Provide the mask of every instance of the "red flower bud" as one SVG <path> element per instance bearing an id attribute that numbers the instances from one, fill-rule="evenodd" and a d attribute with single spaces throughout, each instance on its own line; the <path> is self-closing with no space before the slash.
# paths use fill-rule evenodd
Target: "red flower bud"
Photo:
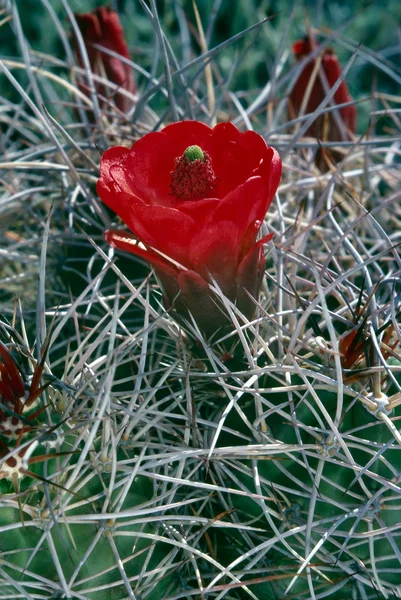
<path id="1" fill-rule="evenodd" d="M 127 91 L 134 93 L 136 89 L 131 68 L 120 60 L 94 48 L 94 44 L 101 45 L 129 60 L 130 56 L 118 14 L 109 8 L 103 6 L 96 9 L 91 13 L 81 14 L 74 14 L 83 38 L 88 56 L 92 72 L 97 75 L 108 78 L 112 82 Z M 95 86 L 97 93 L 106 98 L 111 98 L 120 111 L 127 112 L 132 104 L 131 100 L 117 91 L 116 93 L 110 88 L 95 82 Z M 75 39 L 74 48 L 79 66 L 83 69 L 83 63 L 78 44 Z M 83 84 L 79 87 L 88 94 L 88 84 Z M 106 107 L 107 101 L 100 102 L 101 106 Z"/>
<path id="2" fill-rule="evenodd" d="M 306 93 L 309 95 L 303 110 L 303 114 L 313 113 L 326 96 L 323 80 L 325 76 L 328 88 L 332 88 L 341 75 L 341 67 L 336 56 L 331 49 L 326 48 L 321 59 L 320 67 L 316 70 L 316 64 L 320 57 L 312 60 L 305 65 L 298 77 L 290 93 L 288 106 L 289 116 L 292 120 L 300 115 Z M 350 133 L 354 134 L 356 129 L 356 110 L 354 105 L 339 108 L 338 115 L 342 121 L 343 126 L 339 129 L 338 122 L 334 117 L 333 112 L 323 114 L 316 119 L 304 134 L 325 141 L 340 141 L 350 139 Z M 298 61 L 302 60 L 316 48 L 317 44 L 313 37 L 308 36 L 303 40 L 299 40 L 293 44 L 293 52 Z M 344 79 L 335 93 L 331 103 L 340 104 L 352 101 Z M 310 90 L 307 88 L 311 85 Z"/>
<path id="3" fill-rule="evenodd" d="M 221 123 L 212 129 L 198 121 L 183 121 L 168 126 L 160 132 L 148 134 L 134 144 L 130 150 L 123 147 L 114 147 L 105 152 L 101 161 L 101 176 L 97 185 L 97 191 L 102 200 L 122 218 L 134 235 L 120 231 L 106 231 L 105 238 L 113 247 L 133 253 L 147 260 L 154 268 L 163 290 L 166 304 L 187 318 L 189 311 L 207 336 L 228 323 L 227 316 L 209 285 L 215 281 L 228 299 L 234 302 L 247 318 L 252 318 L 256 306 L 250 297 L 257 298 L 264 267 L 263 241 L 256 242 L 259 229 L 279 184 L 282 166 L 278 153 L 266 144 L 261 136 L 251 131 L 240 133 L 232 123 Z"/>

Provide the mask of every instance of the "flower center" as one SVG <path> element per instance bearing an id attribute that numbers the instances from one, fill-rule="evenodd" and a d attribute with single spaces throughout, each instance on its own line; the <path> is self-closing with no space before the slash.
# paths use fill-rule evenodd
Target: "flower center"
<path id="1" fill-rule="evenodd" d="M 211 159 L 208 153 L 203 151 L 198 145 L 192 145 L 187 148 L 181 157 L 176 157 L 174 163 L 175 167 L 171 174 L 171 184 L 172 194 L 177 198 L 183 200 L 195 200 L 210 197 L 217 185 L 217 178 L 214 173 L 212 166 Z"/>

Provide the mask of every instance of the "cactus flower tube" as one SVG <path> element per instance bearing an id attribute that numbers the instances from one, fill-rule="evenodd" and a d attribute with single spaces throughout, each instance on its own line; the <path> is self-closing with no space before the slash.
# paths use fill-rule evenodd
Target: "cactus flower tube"
<path id="1" fill-rule="evenodd" d="M 281 177 L 282 163 L 277 151 L 267 145 L 261 136 L 252 131 L 240 132 L 232 123 L 221 123 L 212 128 L 198 121 L 183 121 L 169 125 L 160 132 L 147 134 L 130 148 L 114 147 L 106 151 L 102 157 L 97 191 L 102 200 L 121 217 L 132 233 L 110 229 L 105 235 L 106 240 L 115 248 L 135 254 L 143 258 L 153 267 L 162 287 L 165 305 L 185 317 L 190 313 L 206 336 L 227 324 L 227 315 L 208 285 L 215 282 L 226 297 L 236 304 L 245 317 L 252 319 L 258 294 L 264 267 L 263 243 L 267 238 L 257 241 L 259 230 L 277 189 Z"/>

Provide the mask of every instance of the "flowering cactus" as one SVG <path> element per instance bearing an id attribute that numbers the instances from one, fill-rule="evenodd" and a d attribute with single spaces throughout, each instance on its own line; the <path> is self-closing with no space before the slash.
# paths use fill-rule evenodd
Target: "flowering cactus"
<path id="1" fill-rule="evenodd" d="M 131 69 L 119 59 L 106 54 L 95 48 L 94 44 L 101 45 L 129 60 L 130 56 L 120 21 L 117 13 L 109 8 L 103 6 L 96 9 L 91 13 L 75 14 L 75 18 L 82 34 L 92 71 L 96 75 L 106 77 L 121 88 L 130 92 L 135 92 L 135 84 Z M 131 100 L 118 92 L 112 97 L 116 105 L 121 111 L 126 112 L 131 106 Z M 104 97 L 111 96 L 111 89 L 95 82 L 96 92 Z M 75 41 L 74 47 L 79 66 L 83 67 L 82 58 L 79 51 L 78 45 Z M 81 87 L 85 92 L 89 91 L 86 85 Z M 100 106 L 104 107 L 107 103 L 103 101 Z"/>
<path id="2" fill-rule="evenodd" d="M 227 323 L 227 318 L 209 284 L 215 283 L 248 319 L 253 316 L 255 304 L 250 297 L 257 298 L 264 266 L 263 243 L 272 236 L 257 241 L 258 232 L 279 184 L 282 167 L 279 155 L 273 148 L 268 147 L 261 136 L 251 131 L 240 133 L 232 123 L 222 123 L 213 128 L 196 121 L 183 121 L 168 126 L 158 133 L 150 133 L 135 143 L 130 150 L 123 147 L 110 148 L 102 157 L 100 178 L 97 185 L 97 191 L 102 200 L 122 218 L 132 232 L 110 230 L 105 233 L 106 240 L 115 248 L 130 252 L 147 260 L 154 268 L 163 290 L 166 305 L 184 316 L 192 315 L 203 332 L 209 335 Z"/>
<path id="3" fill-rule="evenodd" d="M 331 49 L 325 47 L 321 62 L 320 69 L 316 71 L 317 58 L 312 60 L 305 65 L 298 77 L 289 96 L 289 118 L 295 118 L 300 114 L 306 92 L 308 97 L 304 110 L 304 114 L 313 113 L 326 96 L 322 75 L 326 78 L 328 87 L 332 88 L 341 76 L 341 67 L 335 54 Z M 343 125 L 340 129 L 332 113 L 327 113 L 320 116 L 314 121 L 304 134 L 321 140 L 336 141 L 346 140 L 350 138 L 350 133 L 354 134 L 356 129 L 356 110 L 354 104 L 338 109 Z M 305 59 L 317 46 L 316 42 L 313 37 L 307 36 L 293 44 L 293 53 L 298 61 Z M 332 100 L 333 104 L 342 104 L 352 101 L 345 79 L 336 91 Z M 309 91 L 307 86 L 311 86 Z"/>

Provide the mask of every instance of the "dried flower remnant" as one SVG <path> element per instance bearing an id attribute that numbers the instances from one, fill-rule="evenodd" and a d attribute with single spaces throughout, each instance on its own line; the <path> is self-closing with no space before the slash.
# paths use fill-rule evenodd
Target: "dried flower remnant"
<path id="1" fill-rule="evenodd" d="M 257 241 L 259 230 L 280 181 L 282 166 L 278 152 L 267 145 L 261 136 L 252 131 L 240 132 L 232 123 L 222 123 L 212 128 L 198 121 L 182 121 L 168 126 L 160 132 L 147 134 L 129 149 L 117 146 L 106 151 L 101 160 L 101 176 L 96 187 L 101 199 L 122 218 L 133 234 L 115 230 L 106 231 L 105 238 L 113 247 L 130 252 L 147 260 L 154 269 L 163 289 L 165 304 L 185 317 L 191 314 L 203 332 L 208 336 L 228 323 L 226 314 L 209 285 L 215 282 L 227 298 L 236 304 L 245 317 L 252 318 L 255 308 L 253 299 L 257 298 L 264 269 L 263 245 L 271 236 Z"/>

